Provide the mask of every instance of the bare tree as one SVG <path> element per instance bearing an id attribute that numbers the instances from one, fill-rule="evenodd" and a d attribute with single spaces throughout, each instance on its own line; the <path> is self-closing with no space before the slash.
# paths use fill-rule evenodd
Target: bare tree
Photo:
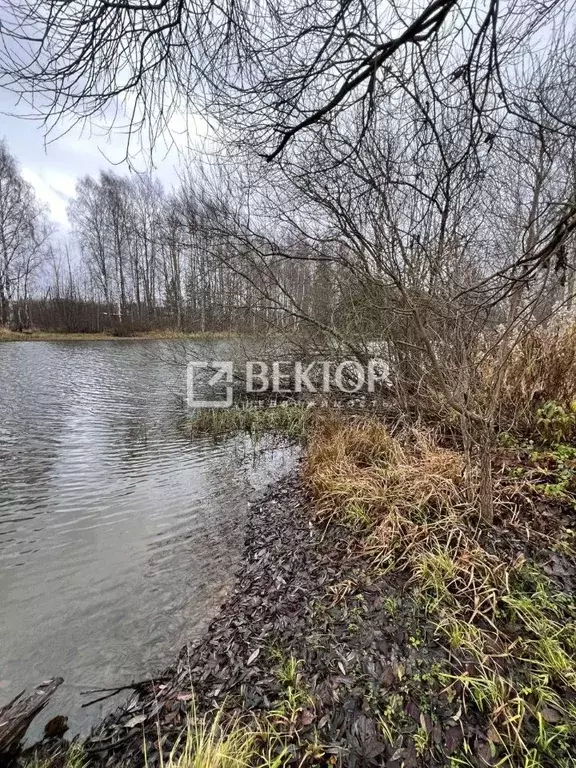
<path id="1" fill-rule="evenodd" d="M 33 97 L 57 121 L 62 115 L 93 116 L 117 108 L 118 100 L 128 96 L 127 115 L 131 128 L 148 127 L 156 136 L 178 111 L 208 113 L 228 133 L 233 132 L 260 148 L 269 159 L 276 158 L 292 142 L 297 152 L 310 134 L 329 138 L 331 122 L 354 106 L 360 109 L 365 130 L 374 122 L 380 101 L 393 97 L 397 74 L 428 79 L 432 91 L 448 82 L 468 97 L 475 132 L 483 139 L 494 134 L 507 113 L 530 119 L 523 94 L 511 76 L 512 64 L 530 59 L 535 67 L 542 48 L 533 44 L 544 37 L 560 58 L 570 60 L 573 0 L 545 0 L 531 4 L 493 0 L 413 2 L 399 0 L 369 5 L 360 0 L 341 3 L 273 0 L 264 4 L 248 0 L 219 4 L 209 0 L 192 4 L 179 0 L 133 2 L 129 0 L 64 0 L 9 2 L 4 10 L 2 27 L 4 83 Z M 544 102 L 560 129 L 574 122 Z M 564 67 L 564 79 L 571 82 L 572 72 Z"/>
<path id="2" fill-rule="evenodd" d="M 0 145 L 0 325 L 11 328 L 20 327 L 26 322 L 21 315 L 22 309 L 17 300 L 27 301 L 30 290 L 30 282 L 41 265 L 43 256 L 43 248 L 49 235 L 49 230 L 43 210 L 36 200 L 32 187 L 23 179 L 15 160 L 10 154 L 4 141 Z"/>

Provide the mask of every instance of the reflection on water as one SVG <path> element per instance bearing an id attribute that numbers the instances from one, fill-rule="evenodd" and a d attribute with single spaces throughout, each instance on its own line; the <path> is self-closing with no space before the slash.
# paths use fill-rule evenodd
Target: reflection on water
<path id="1" fill-rule="evenodd" d="M 266 452 L 264 462 L 253 464 L 250 453 L 241 462 L 237 443 L 215 443 L 209 438 L 188 439 L 180 430 L 185 382 L 184 370 L 165 364 L 155 352 L 163 342 L 6 343 L 0 345 L 0 703 L 49 676 L 62 675 L 66 681 L 43 720 L 58 711 L 69 715 L 73 730 L 86 730 L 100 714 L 97 708 L 81 710 L 81 689 L 119 685 L 158 672 L 185 640 L 198 636 L 216 609 L 241 554 L 248 491 L 281 473 L 291 459 L 285 452 Z"/>

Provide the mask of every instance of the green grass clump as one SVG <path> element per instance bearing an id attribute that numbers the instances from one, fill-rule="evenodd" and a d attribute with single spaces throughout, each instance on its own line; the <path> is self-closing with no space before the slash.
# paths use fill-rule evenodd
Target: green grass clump
<path id="1" fill-rule="evenodd" d="M 282 742 L 281 736 L 270 720 L 254 718 L 243 720 L 236 716 L 225 720 L 222 710 L 218 710 L 213 717 L 199 716 L 194 707 L 188 719 L 187 727 L 173 749 L 165 768 L 238 768 L 242 766 L 258 765 L 262 768 L 280 768 L 285 762 L 287 748 Z"/>
<path id="2" fill-rule="evenodd" d="M 63 750 L 58 752 L 50 758 L 44 758 L 38 757 L 26 758 L 21 764 L 23 768 L 87 768 L 88 762 L 85 752 L 81 744 L 74 743 Z"/>
<path id="3" fill-rule="evenodd" d="M 300 662 L 292 657 L 284 658 L 279 657 L 278 677 L 282 690 L 273 709 L 245 714 L 227 711 L 225 705 L 205 714 L 199 714 L 193 698 L 186 726 L 173 748 L 168 760 L 163 763 L 164 768 L 280 768 L 287 765 L 315 765 L 324 755 L 324 749 L 315 739 L 301 742 L 298 732 L 298 718 L 310 700 L 300 683 Z"/>
<path id="4" fill-rule="evenodd" d="M 276 406 L 256 407 L 251 406 L 207 409 L 198 411 L 190 422 L 190 428 L 193 433 L 220 436 L 244 432 L 250 434 L 254 439 L 258 439 L 267 434 L 281 435 L 297 442 L 303 442 L 306 437 L 311 419 L 311 411 L 305 405 L 297 404 L 285 404 Z"/>

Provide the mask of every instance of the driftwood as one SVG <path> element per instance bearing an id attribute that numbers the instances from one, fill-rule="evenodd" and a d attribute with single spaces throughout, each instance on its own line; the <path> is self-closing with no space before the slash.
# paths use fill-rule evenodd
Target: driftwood
<path id="1" fill-rule="evenodd" d="M 0 755 L 13 753 L 17 751 L 26 732 L 32 721 L 44 707 L 52 695 L 63 682 L 61 677 L 45 681 L 37 686 L 30 695 L 24 697 L 24 690 L 7 705 L 0 709 Z"/>

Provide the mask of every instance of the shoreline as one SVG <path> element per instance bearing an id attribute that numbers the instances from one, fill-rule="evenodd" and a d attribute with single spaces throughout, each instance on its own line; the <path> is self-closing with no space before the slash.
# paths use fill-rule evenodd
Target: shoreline
<path id="1" fill-rule="evenodd" d="M 189 333 L 170 331 L 158 331 L 136 332 L 132 335 L 122 336 L 104 332 L 98 333 L 54 332 L 43 331 L 21 332 L 0 330 L 0 343 L 5 342 L 39 341 L 50 342 L 74 342 L 83 341 L 87 342 L 100 341 L 140 341 L 149 340 L 164 341 L 193 340 L 207 341 L 234 338 L 238 334 L 231 332 L 193 332 Z"/>
<path id="2" fill-rule="evenodd" d="M 434 638 L 433 626 L 403 591 L 406 579 L 395 575 L 374 579 L 365 556 L 350 549 L 350 537 L 337 525 L 327 527 L 313 518 L 311 500 L 306 493 L 299 468 L 269 488 L 260 499 L 252 503 L 246 532 L 244 556 L 234 587 L 200 641 L 182 649 L 176 662 L 151 681 L 135 685 L 136 692 L 119 709 L 107 716 L 81 745 L 90 765 L 155 768 L 169 762 L 170 754 L 186 726 L 191 704 L 203 717 L 220 708 L 228 718 L 282 711 L 289 722 L 287 743 L 295 765 L 306 764 L 311 750 L 317 750 L 313 765 L 412 767 L 429 764 L 420 761 L 416 738 L 423 730 L 447 757 L 458 752 L 466 734 L 471 737 L 475 722 L 466 723 L 459 702 L 442 695 L 443 684 L 433 673 L 447 662 L 447 652 Z M 389 744 L 382 729 L 382 712 L 396 722 L 394 739 Z M 40 754 L 59 748 L 48 741 L 41 744 Z"/>

